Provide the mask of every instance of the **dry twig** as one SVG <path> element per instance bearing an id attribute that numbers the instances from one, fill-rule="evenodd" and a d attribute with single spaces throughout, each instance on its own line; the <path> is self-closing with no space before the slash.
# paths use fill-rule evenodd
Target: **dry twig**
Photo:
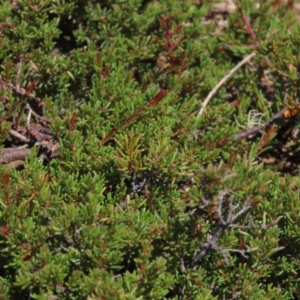
<path id="1" fill-rule="evenodd" d="M 238 140 L 240 140 L 256 134 L 263 131 L 273 123 L 277 120 L 281 119 L 284 115 L 284 113 L 286 110 L 286 108 L 284 108 L 282 109 L 268 120 L 262 124 L 258 125 L 247 130 L 241 132 L 235 135 L 235 139 Z"/>
<path id="2" fill-rule="evenodd" d="M 30 142 L 30 139 L 23 135 L 12 129 L 11 129 L 8 131 L 10 135 L 18 139 L 23 142 L 28 143 Z"/>
<path id="3" fill-rule="evenodd" d="M 223 84 L 240 68 L 254 57 L 256 53 L 254 52 L 252 53 L 244 58 L 244 59 L 231 70 L 229 72 L 226 76 L 224 76 L 220 82 L 216 85 L 203 102 L 200 110 L 197 116 L 197 118 L 201 116 L 204 112 L 205 108 L 209 102 Z"/>
<path id="4" fill-rule="evenodd" d="M 199 251 L 193 259 L 191 263 L 187 268 L 194 268 L 202 259 L 206 255 L 209 250 L 213 249 L 221 252 L 226 262 L 229 263 L 226 255 L 225 254 L 229 252 L 235 252 L 245 255 L 250 252 L 257 250 L 256 248 L 247 250 L 233 249 L 222 249 L 217 246 L 217 241 L 223 236 L 227 229 L 231 226 L 244 214 L 250 210 L 252 206 L 250 201 L 248 200 L 245 201 L 241 209 L 239 209 L 239 205 L 234 205 L 233 202 L 234 197 L 229 195 L 229 191 L 227 191 L 220 194 L 219 198 L 219 202 L 217 210 L 217 214 L 219 222 L 219 227 L 214 234 L 209 236 L 206 242 L 201 245 Z M 226 202 L 228 206 L 228 213 L 226 219 L 225 219 L 222 211 L 223 205 Z M 203 208 L 208 207 L 209 205 L 209 200 L 203 199 Z"/>

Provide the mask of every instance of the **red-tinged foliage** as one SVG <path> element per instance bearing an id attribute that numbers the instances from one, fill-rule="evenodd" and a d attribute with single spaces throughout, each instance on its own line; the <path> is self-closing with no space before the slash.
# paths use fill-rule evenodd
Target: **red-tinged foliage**
<path id="1" fill-rule="evenodd" d="M 137 111 L 124 121 L 121 124 L 118 128 L 113 128 L 102 140 L 102 145 L 103 145 L 117 132 L 126 126 L 131 123 L 136 119 L 142 115 L 146 108 L 151 108 L 159 104 L 160 101 L 166 96 L 168 92 L 165 90 L 160 90 L 148 103 L 148 104 L 143 107 L 139 108 Z"/>
<path id="2" fill-rule="evenodd" d="M 8 227 L 0 227 L 0 233 L 4 234 L 5 236 L 9 236 L 10 232 Z"/>

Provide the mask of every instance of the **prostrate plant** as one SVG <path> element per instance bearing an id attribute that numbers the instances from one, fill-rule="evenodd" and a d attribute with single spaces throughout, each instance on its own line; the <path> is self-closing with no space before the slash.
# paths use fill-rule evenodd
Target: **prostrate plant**
<path id="1" fill-rule="evenodd" d="M 216 6 L 209 1 L 75 1 L 17 1 L 0 3 L 0 58 L 1 62 L 0 95 L 1 184 L 0 193 L 0 299 L 203 299 L 297 299 L 299 295 L 299 225 L 298 176 L 283 175 L 284 170 L 299 171 L 290 159 L 298 156 L 298 106 L 299 35 L 290 0 L 285 5 L 272 1 L 236 1 L 233 9 L 227 10 L 225 1 Z M 234 69 L 248 54 L 250 58 Z M 232 69 L 231 77 L 225 75 Z"/>

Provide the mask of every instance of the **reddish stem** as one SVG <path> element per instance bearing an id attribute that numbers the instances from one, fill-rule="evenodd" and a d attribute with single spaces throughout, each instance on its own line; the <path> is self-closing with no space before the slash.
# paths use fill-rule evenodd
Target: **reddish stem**
<path id="1" fill-rule="evenodd" d="M 127 125 L 132 122 L 137 118 L 142 115 L 146 108 L 150 108 L 155 106 L 166 96 L 168 92 L 165 90 L 160 90 L 152 99 L 151 101 L 146 104 L 145 106 L 140 108 L 133 114 L 119 125 L 119 127 L 115 127 L 102 139 L 101 144 L 103 145 L 117 132 L 123 128 Z"/>
<path id="2" fill-rule="evenodd" d="M 256 48 L 257 47 L 259 46 L 259 41 L 257 37 L 257 36 L 254 31 L 251 23 L 242 10 L 241 5 L 237 5 L 238 12 L 239 12 L 242 17 L 242 19 L 244 23 L 245 24 L 247 29 L 247 33 L 249 34 L 252 39 Z"/>

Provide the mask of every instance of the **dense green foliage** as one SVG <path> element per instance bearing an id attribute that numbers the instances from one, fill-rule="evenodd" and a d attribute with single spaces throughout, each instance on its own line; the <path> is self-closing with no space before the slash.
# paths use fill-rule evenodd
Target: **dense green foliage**
<path id="1" fill-rule="evenodd" d="M 51 121 L 50 127 L 59 146 L 60 157 L 45 161 L 39 159 L 37 146 L 33 147 L 23 167 L 11 168 L 5 164 L 0 165 L 0 299 L 133 299 L 299 299 L 300 245 L 300 210 L 297 167 L 288 175 L 282 162 L 299 155 L 299 139 L 292 139 L 286 152 L 282 150 L 286 131 L 297 129 L 297 110 L 294 117 L 283 119 L 267 131 L 246 139 L 236 139 L 236 134 L 268 119 L 284 107 L 297 102 L 300 65 L 299 57 L 300 33 L 290 1 L 285 5 L 272 1 L 236 1 L 236 10 L 230 11 L 213 11 L 213 1 L 97 0 L 17 0 L 0 2 L 0 55 L 1 67 L 0 138 L 2 150 L 13 144 L 9 129 L 16 126 L 16 112 L 19 125 L 26 126 L 28 111 L 26 102 L 39 114 Z M 254 51 L 257 55 L 223 84 L 205 108 L 205 113 L 197 116 L 205 98 L 221 79 L 247 55 Z M 220 28 L 216 15 L 228 24 Z M 265 163 L 268 157 L 274 158 L 271 164 Z"/>

